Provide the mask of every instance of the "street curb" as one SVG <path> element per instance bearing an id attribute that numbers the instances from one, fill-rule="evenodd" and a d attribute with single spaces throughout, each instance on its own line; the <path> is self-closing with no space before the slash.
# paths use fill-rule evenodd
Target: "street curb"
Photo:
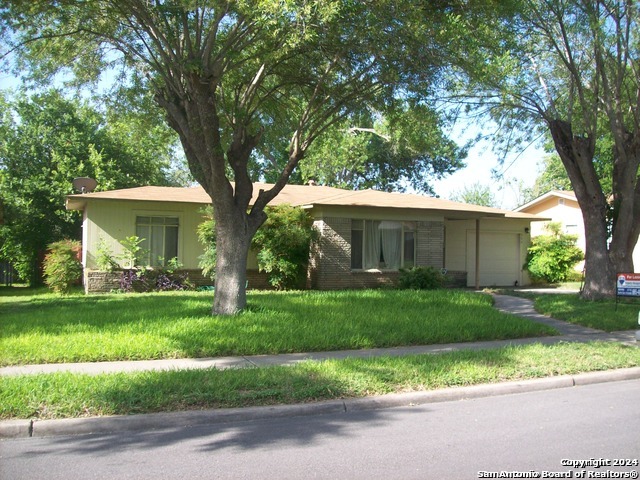
<path id="1" fill-rule="evenodd" d="M 500 383 L 448 388 L 439 390 L 382 395 L 355 399 L 333 400 L 314 403 L 290 405 L 176 412 L 53 420 L 9 420 L 0 422 L 0 439 L 58 436 L 67 435 L 107 434 L 209 425 L 283 417 L 344 413 L 418 405 L 563 388 L 607 382 L 640 379 L 640 367 L 629 368 Z"/>

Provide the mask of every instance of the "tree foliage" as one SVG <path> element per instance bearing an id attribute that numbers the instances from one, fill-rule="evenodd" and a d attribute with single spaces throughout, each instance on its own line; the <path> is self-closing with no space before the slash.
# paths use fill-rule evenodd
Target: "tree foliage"
<path id="1" fill-rule="evenodd" d="M 93 78 L 107 66 L 118 62 L 129 75 L 131 83 L 152 91 L 158 104 L 164 109 L 169 125 L 178 133 L 192 174 L 212 199 L 216 221 L 217 256 L 214 313 L 229 314 L 245 307 L 246 257 L 253 236 L 266 217 L 265 206 L 281 191 L 314 141 L 336 123 L 371 104 L 387 105 L 400 96 L 420 98 L 429 92 L 445 56 L 435 33 L 440 29 L 439 17 L 447 12 L 448 2 L 431 6 L 417 0 L 368 2 L 337 0 L 319 2 L 256 0 L 193 2 L 181 0 L 110 0 L 78 3 L 72 0 L 16 0 L 3 3 L 2 17 L 14 34 L 7 39 L 33 75 L 43 78 L 51 71 L 68 65 L 79 80 Z M 285 156 L 284 164 L 270 189 L 258 192 L 254 200 L 249 167 L 255 151 L 264 142 L 270 147 L 266 150 Z"/>
<path id="2" fill-rule="evenodd" d="M 583 213 L 586 238 L 586 274 L 583 298 L 595 299 L 614 295 L 615 271 L 633 271 L 632 253 L 640 232 L 640 186 L 639 177 L 640 155 L 640 4 L 627 0 L 537 0 L 511 3 L 517 7 L 502 18 L 494 14 L 485 31 L 471 37 L 454 38 L 461 53 L 456 62 L 467 77 L 472 94 L 482 99 L 478 106 L 489 112 L 508 133 L 500 137 L 506 147 L 529 140 L 542 133 L 550 139 L 566 171 Z"/>
<path id="3" fill-rule="evenodd" d="M 568 191 L 572 189 L 570 180 L 559 156 L 551 154 L 544 157 L 540 165 L 541 170 L 532 187 L 527 189 L 524 193 L 523 205 L 553 190 Z"/>
<path id="4" fill-rule="evenodd" d="M 385 112 L 366 110 L 350 116 L 329 128 L 326 133 L 311 145 L 292 182 L 303 184 L 313 180 L 316 184 L 354 190 L 371 188 L 383 191 L 405 191 L 409 188 L 419 192 L 433 194 L 431 183 L 463 167 L 468 148 L 459 146 L 444 134 L 446 125 L 443 118 L 435 112 L 435 107 L 418 104 L 389 107 Z M 257 176 L 273 182 L 273 172 L 280 170 L 285 157 L 267 153 L 258 164 Z"/>
<path id="5" fill-rule="evenodd" d="M 4 212 L 4 224 L 0 226 L 0 256 L 12 262 L 22 278 L 34 284 L 39 282 L 38 258 L 43 255 L 49 243 L 66 238 L 79 239 L 81 219 L 79 213 L 65 210 L 65 195 L 75 193 L 71 184 L 74 178 L 88 176 L 97 180 L 99 190 L 130 187 L 148 184 L 166 184 L 164 173 L 169 150 L 167 137 L 142 132 L 143 128 L 122 119 L 114 123 L 105 122 L 103 114 L 77 100 L 68 100 L 56 89 L 29 96 L 19 95 L 12 99 L 0 98 L 0 115 L 3 120 L 0 126 L 0 198 Z M 154 137 L 157 144 L 152 147 Z"/>
<path id="6" fill-rule="evenodd" d="M 490 186 L 476 182 L 470 185 L 465 185 L 462 190 L 453 192 L 450 199 L 454 201 L 475 205 L 478 205 L 488 207 L 498 207 L 498 203 Z"/>

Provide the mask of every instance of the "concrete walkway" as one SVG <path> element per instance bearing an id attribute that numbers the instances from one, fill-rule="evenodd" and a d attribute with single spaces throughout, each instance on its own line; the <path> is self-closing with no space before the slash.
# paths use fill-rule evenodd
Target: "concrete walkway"
<path id="1" fill-rule="evenodd" d="M 94 433 L 188 425 L 288 415 L 296 415 L 379 408 L 450 400 L 571 386 L 579 384 L 640 378 L 640 367 L 534 380 L 423 392 L 324 402 L 294 406 L 264 407 L 219 410 L 204 412 L 184 412 L 116 417 L 36 421 L 30 420 L 0 421 L 0 438 L 9 437 Z M 112 362 L 27 365 L 0 368 L 0 376 L 61 372 L 61 371 L 91 374 L 153 370 L 252 368 L 276 365 L 292 365 L 301 361 L 423 354 L 436 354 L 459 350 L 478 350 L 537 343 L 581 342 L 602 341 L 619 342 L 636 347 L 640 346 L 634 330 L 608 333 L 550 318 L 535 312 L 532 301 L 520 297 L 494 295 L 495 307 L 503 312 L 517 315 L 556 328 L 562 335 L 520 339 L 388 348 L 274 355 Z"/>

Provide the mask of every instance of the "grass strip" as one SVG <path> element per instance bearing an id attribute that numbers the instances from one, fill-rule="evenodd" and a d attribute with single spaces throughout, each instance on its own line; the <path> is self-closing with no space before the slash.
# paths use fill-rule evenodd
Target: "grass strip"
<path id="1" fill-rule="evenodd" d="M 192 370 L 107 374 L 95 376 L 64 373 L 0 378 L 0 419 L 28 418 L 48 419 L 123 414 L 135 414 L 168 411 L 289 404 L 341 398 L 353 398 L 397 392 L 422 391 L 449 387 L 553 376 L 636 366 L 640 366 L 640 349 L 613 343 L 594 342 L 587 344 L 561 343 L 549 346 L 537 344 L 479 351 L 458 351 L 443 354 L 304 362 L 295 366 L 229 370 Z"/>
<path id="2" fill-rule="evenodd" d="M 591 301 L 581 300 L 578 295 L 564 294 L 547 294 L 535 296 L 534 302 L 536 310 L 557 319 L 609 332 L 616 331 L 640 329 L 638 324 L 640 308 L 640 302 L 635 302 L 623 299 L 616 307 L 615 300 Z"/>
<path id="3" fill-rule="evenodd" d="M 77 295 L 61 296 L 40 293 L 30 296 L 21 290 L 20 295 L 11 296 L 5 289 L 0 296 L 0 365 L 102 361 L 271 354 L 464 342 L 532 337 L 557 334 L 551 328 L 495 310 L 490 295 L 454 290 L 427 291 L 371 290 L 328 292 L 311 291 L 291 292 L 249 292 L 247 310 L 233 317 L 211 316 L 211 293 L 181 292 L 125 295 Z"/>

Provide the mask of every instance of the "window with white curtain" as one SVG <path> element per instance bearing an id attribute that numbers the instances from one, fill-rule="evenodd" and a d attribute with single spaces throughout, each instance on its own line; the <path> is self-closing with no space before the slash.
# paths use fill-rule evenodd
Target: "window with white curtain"
<path id="1" fill-rule="evenodd" d="M 373 269 L 396 270 L 402 267 L 412 267 L 415 263 L 415 224 L 411 222 L 364 220 L 352 220 L 351 241 L 351 268 L 357 270 L 361 269 L 368 270 Z"/>
<path id="2" fill-rule="evenodd" d="M 142 265 L 157 266 L 165 266 L 166 262 L 178 256 L 178 235 L 179 219 L 175 217 L 151 216 L 136 216 L 136 235 L 143 240 L 140 245 L 142 248 L 142 256 L 138 260 Z"/>

